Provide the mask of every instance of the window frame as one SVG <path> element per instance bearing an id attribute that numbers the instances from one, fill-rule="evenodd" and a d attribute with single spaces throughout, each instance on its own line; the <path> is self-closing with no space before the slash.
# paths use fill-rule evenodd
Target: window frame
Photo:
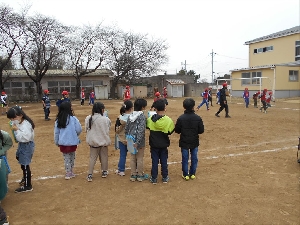
<path id="1" fill-rule="evenodd" d="M 299 70 L 289 70 L 289 80 L 287 81 L 292 82 L 298 82 L 299 80 Z M 291 76 L 295 76 L 296 78 L 294 81 L 293 79 L 292 81 Z M 292 71 L 293 74 L 291 74 Z M 296 71 L 297 74 L 295 74 Z"/>

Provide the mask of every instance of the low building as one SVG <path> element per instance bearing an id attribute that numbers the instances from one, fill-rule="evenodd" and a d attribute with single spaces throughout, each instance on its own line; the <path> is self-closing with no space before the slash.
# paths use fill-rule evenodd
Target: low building
<path id="1" fill-rule="evenodd" d="M 4 85 L 4 89 L 8 96 L 10 101 L 26 100 L 31 101 L 37 99 L 36 88 L 36 84 L 32 80 L 25 72 L 24 70 L 9 70 L 4 72 L 4 77 L 10 76 Z M 67 90 L 71 98 L 75 98 L 76 92 L 76 81 L 74 77 L 74 71 L 70 70 L 48 70 L 46 75 L 42 78 L 41 85 L 42 90 L 48 89 L 50 93 L 49 92 L 50 99 L 56 99 L 60 98 L 63 90 Z M 88 98 L 90 92 L 95 89 L 96 99 L 109 99 L 110 81 L 113 74 L 110 70 L 101 69 L 81 77 L 81 88 L 85 88 L 85 93 Z M 29 72 L 33 74 L 33 70 Z"/>
<path id="2" fill-rule="evenodd" d="M 249 45 L 249 67 L 231 70 L 231 80 L 232 87 L 231 94 L 234 96 L 242 96 L 242 93 L 246 87 L 250 90 L 250 94 L 265 88 L 273 92 L 273 96 L 277 98 L 295 97 L 300 95 L 300 81 L 299 77 L 300 65 L 300 25 L 292 28 L 281 31 L 245 42 L 245 45 Z"/>

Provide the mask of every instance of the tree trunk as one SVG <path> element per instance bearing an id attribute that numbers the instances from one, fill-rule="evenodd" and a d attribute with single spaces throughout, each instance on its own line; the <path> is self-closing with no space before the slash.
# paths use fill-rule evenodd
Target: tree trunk
<path id="1" fill-rule="evenodd" d="M 77 76 L 75 77 L 76 81 L 76 97 L 77 99 L 81 99 L 80 92 L 81 94 L 80 86 L 81 88 L 81 81 L 80 77 Z"/>
<path id="2" fill-rule="evenodd" d="M 37 91 L 36 94 L 37 92 L 37 99 L 34 99 L 38 101 L 40 100 L 38 99 L 42 99 L 42 87 L 41 82 L 42 81 L 38 80 L 35 82 Z"/>
<path id="3" fill-rule="evenodd" d="M 119 81 L 115 79 L 112 81 L 112 85 L 110 89 L 110 96 L 113 100 L 114 99 L 116 98 L 115 93 L 115 89 L 117 86 L 118 82 Z"/>

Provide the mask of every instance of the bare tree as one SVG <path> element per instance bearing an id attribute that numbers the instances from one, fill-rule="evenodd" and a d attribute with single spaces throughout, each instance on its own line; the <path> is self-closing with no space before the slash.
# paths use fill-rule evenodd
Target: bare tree
<path id="1" fill-rule="evenodd" d="M 81 77 L 90 73 L 94 72 L 98 69 L 101 68 L 102 64 L 106 57 L 108 51 L 107 40 L 106 42 L 107 36 L 106 28 L 102 27 L 100 23 L 94 27 L 92 26 L 74 27 L 73 32 L 69 37 L 69 41 L 67 47 L 66 58 L 66 62 L 69 69 L 73 69 L 74 73 L 73 75 L 76 80 L 76 97 L 80 98 Z"/>
<path id="2" fill-rule="evenodd" d="M 156 40 L 154 39 L 150 40 L 147 35 L 128 33 L 118 29 L 111 29 L 108 41 L 109 42 L 110 54 L 109 60 L 107 62 L 108 67 L 113 71 L 114 75 L 110 93 L 112 98 L 115 98 L 115 91 L 116 87 L 120 80 L 123 80 L 130 83 L 130 81 L 138 79 L 142 75 L 150 75 L 158 71 L 161 65 L 167 62 L 167 57 L 165 52 L 168 48 L 164 40 Z"/>
<path id="3" fill-rule="evenodd" d="M 39 96 L 42 96 L 41 83 L 42 79 L 46 74 L 51 65 L 56 61 L 61 61 L 60 57 L 62 57 L 66 50 L 64 46 L 67 40 L 66 37 L 69 32 L 70 28 L 63 25 L 53 18 L 47 17 L 41 14 L 37 14 L 31 17 L 23 16 L 19 21 L 19 28 L 23 33 L 21 38 L 16 41 L 20 56 L 20 63 L 22 67 L 25 71 L 28 76 L 35 82 L 37 90 L 36 91 Z"/>
<path id="4" fill-rule="evenodd" d="M 4 5 L 0 6 L 0 53 L 1 57 L 0 64 L 0 87 L 2 91 L 4 89 L 4 85 L 10 77 L 7 74 L 4 78 L 3 72 L 7 69 L 12 69 L 12 59 L 15 53 L 16 47 L 17 45 L 15 41 L 16 40 L 20 37 L 21 33 L 16 23 L 19 17 L 18 14 L 13 11 L 13 9 L 8 7 Z"/>

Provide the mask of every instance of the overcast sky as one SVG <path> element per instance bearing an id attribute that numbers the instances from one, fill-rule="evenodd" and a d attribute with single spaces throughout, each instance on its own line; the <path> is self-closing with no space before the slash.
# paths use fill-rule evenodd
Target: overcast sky
<path id="1" fill-rule="evenodd" d="M 161 68 L 169 74 L 174 74 L 183 67 L 186 61 L 186 70 L 194 70 L 197 74 L 201 73 L 201 79 L 205 78 L 210 82 L 212 78 L 212 58 L 210 53 L 214 50 L 214 71 L 217 76 L 222 76 L 230 70 L 237 68 L 248 67 L 248 46 L 243 44 L 247 41 L 266 35 L 296 26 L 300 24 L 300 0 L 0 0 L 0 3 L 4 3 L 12 7 L 17 11 L 26 3 L 31 5 L 30 14 L 39 13 L 53 17 L 67 25 L 96 24 L 103 21 L 106 26 L 115 24 L 123 30 L 147 34 L 151 37 L 165 39 L 169 46 L 167 53 L 170 61 Z"/>

